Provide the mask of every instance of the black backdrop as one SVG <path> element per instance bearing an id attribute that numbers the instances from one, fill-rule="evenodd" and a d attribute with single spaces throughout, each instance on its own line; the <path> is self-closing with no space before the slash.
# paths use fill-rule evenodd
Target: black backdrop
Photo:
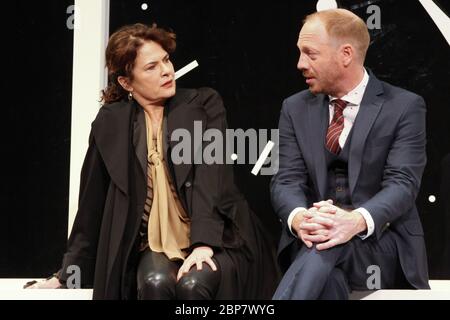
<path id="1" fill-rule="evenodd" d="M 0 277 L 42 277 L 56 270 L 64 252 L 67 233 L 67 221 L 69 174 L 72 53 L 73 31 L 66 28 L 67 8 L 74 1 L 60 0 L 38 2 L 15 2 L 16 19 L 12 69 L 8 92 L 14 92 L 19 98 L 8 100 L 5 142 L 7 165 L 3 170 L 1 188 Z M 152 23 L 175 30 L 178 38 L 178 48 L 172 59 L 177 70 L 195 59 L 201 65 L 178 81 L 180 87 L 210 86 L 219 91 L 224 99 L 230 128 L 243 128 L 268 129 L 277 127 L 280 107 L 284 98 L 307 87 L 296 68 L 298 53 L 296 44 L 301 21 L 305 15 L 314 11 L 316 1 L 273 1 L 262 3 L 238 1 L 186 1 L 164 0 L 153 1 L 111 0 L 110 15 L 110 32 L 123 25 L 137 22 Z M 450 47 L 418 1 L 379 0 L 369 2 L 381 8 L 381 30 L 371 30 L 372 40 L 366 64 L 379 78 L 422 95 L 427 103 L 428 162 L 417 202 L 425 229 L 431 278 L 450 278 L 450 131 L 448 123 L 450 116 Z M 252 165 L 235 165 L 237 183 L 276 241 L 279 234 L 279 224 L 271 208 L 268 187 L 271 176 L 253 176 L 250 172 Z M 359 1 L 338 1 L 340 6 L 352 10 L 366 20 L 371 16 L 365 12 L 369 4 Z M 435 2 L 448 14 L 450 10 L 450 2 L 442 0 Z M 140 5 L 148 2 L 148 10 L 142 10 Z M 433 203 L 427 199 L 433 194 L 437 200 Z"/>

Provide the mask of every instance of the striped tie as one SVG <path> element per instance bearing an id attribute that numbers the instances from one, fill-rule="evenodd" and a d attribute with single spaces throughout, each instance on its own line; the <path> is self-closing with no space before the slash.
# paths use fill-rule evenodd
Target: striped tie
<path id="1" fill-rule="evenodd" d="M 331 101 L 334 107 L 334 114 L 331 122 L 328 128 L 326 139 L 326 146 L 329 151 L 337 155 L 340 151 L 339 138 L 343 130 L 344 126 L 344 122 L 343 111 L 347 105 L 347 102 L 339 99 L 336 99 Z"/>

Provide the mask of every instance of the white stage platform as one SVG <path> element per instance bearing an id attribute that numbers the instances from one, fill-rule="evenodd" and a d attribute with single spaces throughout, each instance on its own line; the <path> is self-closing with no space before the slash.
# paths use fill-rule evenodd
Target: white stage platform
<path id="1" fill-rule="evenodd" d="M 366 291 L 356 291 L 351 294 L 350 300 L 450 300 L 450 280 L 430 280 L 429 283 L 432 290 L 388 290 Z"/>
<path id="2" fill-rule="evenodd" d="M 92 300 L 92 289 L 22 289 L 23 285 L 30 280 L 40 280 L 38 279 L 0 279 L 0 300 Z M 450 280 L 430 280 L 430 284 L 431 290 L 384 290 L 361 292 L 352 292 L 350 300 L 450 300 Z"/>
<path id="3" fill-rule="evenodd" d="M 43 279 L 0 279 L 0 300 L 92 300 L 92 289 L 23 289 L 23 287 L 28 281 L 35 280 L 39 281 Z"/>

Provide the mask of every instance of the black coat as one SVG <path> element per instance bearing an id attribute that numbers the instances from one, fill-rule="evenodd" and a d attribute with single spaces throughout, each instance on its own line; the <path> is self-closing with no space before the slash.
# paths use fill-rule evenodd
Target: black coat
<path id="1" fill-rule="evenodd" d="M 146 200 L 147 154 L 145 119 L 142 108 L 134 100 L 118 102 L 102 106 L 92 126 L 88 149 L 81 172 L 79 206 L 60 273 L 60 278 L 64 280 L 70 275 L 65 272 L 70 265 L 78 265 L 81 270 L 82 286 L 94 286 L 93 299 L 132 299 L 136 297 L 136 269 L 138 261 L 138 232 Z M 194 138 L 194 121 L 202 121 L 202 133 L 208 128 L 216 128 L 225 134 L 226 116 L 221 98 L 214 90 L 207 88 L 197 89 L 179 89 L 174 97 L 168 101 L 164 111 L 163 128 L 164 155 L 179 196 L 191 220 L 191 247 L 201 244 L 212 246 L 216 254 L 220 265 L 232 261 L 231 269 L 237 272 L 222 272 L 221 284 L 217 295 L 217 299 L 252 298 L 270 298 L 275 288 L 278 278 L 272 243 L 268 240 L 258 219 L 249 208 L 246 201 L 234 185 L 232 165 L 215 164 L 172 164 L 170 155 L 175 143 L 169 140 L 174 129 L 185 128 Z M 192 138 L 191 145 L 193 152 L 202 151 L 204 145 L 197 146 Z M 220 257 L 228 258 L 220 262 Z"/>

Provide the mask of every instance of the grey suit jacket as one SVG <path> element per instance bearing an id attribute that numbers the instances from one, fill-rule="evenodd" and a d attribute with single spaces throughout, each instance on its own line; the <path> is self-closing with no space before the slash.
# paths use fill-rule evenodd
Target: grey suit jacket
<path id="1" fill-rule="evenodd" d="M 375 223 L 375 231 L 372 237 L 381 238 L 386 230 L 395 232 L 402 268 L 408 281 L 416 288 L 428 288 L 427 260 L 422 228 L 415 202 L 419 189 L 426 158 L 425 102 L 420 96 L 379 80 L 370 72 L 370 78 L 353 127 L 348 167 L 351 198 L 354 208 L 363 207 L 369 211 Z M 326 194 L 327 170 L 323 146 L 325 140 L 324 122 L 328 120 L 328 97 L 322 94 L 313 95 L 308 89 L 286 99 L 283 104 L 279 124 L 280 135 L 279 146 L 280 165 L 278 173 L 271 180 L 271 192 L 272 204 L 282 223 L 283 228 L 278 250 L 279 260 L 283 268 L 287 268 L 292 258 L 292 250 L 288 250 L 295 240 L 287 225 L 287 219 L 292 210 L 297 207 L 311 207 L 313 202 L 323 200 Z"/>

